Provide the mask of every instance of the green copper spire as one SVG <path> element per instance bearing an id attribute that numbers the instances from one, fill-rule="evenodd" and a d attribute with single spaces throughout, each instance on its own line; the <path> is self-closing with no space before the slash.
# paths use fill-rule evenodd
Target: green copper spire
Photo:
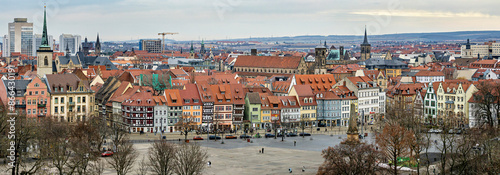
<path id="1" fill-rule="evenodd" d="M 47 47 L 51 48 L 50 47 L 48 40 L 47 30 L 46 13 L 46 6 L 44 6 L 44 21 L 43 28 L 42 39 L 40 48 Z"/>

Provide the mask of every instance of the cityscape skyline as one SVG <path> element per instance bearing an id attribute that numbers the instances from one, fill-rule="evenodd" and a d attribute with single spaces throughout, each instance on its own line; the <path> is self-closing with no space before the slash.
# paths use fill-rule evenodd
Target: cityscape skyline
<path id="1" fill-rule="evenodd" d="M 364 26 L 367 26 L 369 35 L 401 33 L 417 33 L 459 31 L 474 31 L 497 30 L 500 26 L 496 21 L 500 18 L 500 12 L 495 11 L 493 7 L 500 5 L 500 2 L 492 1 L 471 2 L 467 1 L 441 1 L 437 2 L 429 1 L 409 2 L 395 1 L 373 1 L 362 3 L 357 1 L 349 2 L 337 1 L 331 2 L 318 0 L 313 2 L 289 1 L 278 0 L 264 3 L 260 1 L 223 0 L 209 1 L 191 1 L 187 2 L 175 0 L 167 1 L 149 0 L 137 2 L 131 1 L 110 1 L 95 3 L 83 3 L 51 0 L 45 2 L 47 6 L 47 20 L 50 25 L 48 31 L 50 35 L 75 34 L 94 40 L 98 32 L 104 41 L 118 41 L 135 40 L 143 38 L 162 38 L 156 34 L 162 32 L 179 32 L 179 35 L 170 36 L 166 39 L 183 40 L 217 40 L 256 37 L 271 37 L 313 35 L 362 35 Z M 0 27 L 0 32 L 2 36 L 7 33 L 7 23 L 12 22 L 14 18 L 28 18 L 28 22 L 33 22 L 34 34 L 41 33 L 43 2 L 33 3 L 26 1 L 17 1 L 6 4 L 0 8 Z M 14 7 L 24 6 L 21 11 Z"/>

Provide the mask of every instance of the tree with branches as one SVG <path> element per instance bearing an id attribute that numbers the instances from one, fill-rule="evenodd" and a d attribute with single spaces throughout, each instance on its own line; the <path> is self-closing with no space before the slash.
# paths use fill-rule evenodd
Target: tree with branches
<path id="1" fill-rule="evenodd" d="M 133 145 L 128 139 L 128 137 L 125 137 L 118 142 L 113 142 L 115 149 L 113 156 L 109 159 L 107 161 L 111 166 L 117 173 L 117 175 L 126 175 L 132 168 L 138 155 L 137 152 L 133 146 Z"/>
<path id="2" fill-rule="evenodd" d="M 381 133 L 376 134 L 376 142 L 380 147 L 381 151 L 385 157 L 391 161 L 390 164 L 393 174 L 398 175 L 398 170 L 397 165 L 399 157 L 406 156 L 410 153 L 410 144 L 414 136 L 413 132 L 401 126 L 397 123 L 387 123 L 384 127 Z"/>
<path id="3" fill-rule="evenodd" d="M 191 115 L 182 115 L 178 122 L 175 124 L 176 130 L 180 131 L 182 135 L 186 136 L 185 137 L 185 140 L 187 140 L 187 137 L 190 131 L 198 129 L 197 128 L 197 126 L 195 122 L 194 121 L 195 118 Z"/>
<path id="4" fill-rule="evenodd" d="M 149 166 L 152 172 L 156 174 L 167 175 L 173 174 L 174 165 L 176 156 L 176 147 L 173 143 L 168 143 L 164 140 L 159 140 L 155 142 L 154 142 L 150 148 L 149 149 L 148 156 L 149 162 Z"/>
<path id="5" fill-rule="evenodd" d="M 363 143 L 358 144 L 341 144 L 334 147 L 329 147 L 322 151 L 323 158 L 325 159 L 324 163 L 319 167 L 317 175 L 335 174 L 350 175 L 368 175 L 375 174 L 381 169 L 378 165 L 378 160 L 382 157 L 379 151 L 375 150 L 374 145 Z"/>
<path id="6" fill-rule="evenodd" d="M 201 148 L 198 144 L 191 144 L 183 143 L 178 149 L 175 155 L 175 161 L 174 172 L 179 175 L 192 175 L 201 174 L 204 168 L 205 168 L 205 164 L 208 158 L 207 152 Z"/>

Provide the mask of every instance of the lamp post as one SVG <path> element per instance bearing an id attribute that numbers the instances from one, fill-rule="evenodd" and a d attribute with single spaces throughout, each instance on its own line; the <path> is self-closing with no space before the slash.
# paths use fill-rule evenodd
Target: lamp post
<path id="1" fill-rule="evenodd" d="M 417 175 L 419 175 L 419 166 L 420 160 L 421 159 L 417 158 Z"/>

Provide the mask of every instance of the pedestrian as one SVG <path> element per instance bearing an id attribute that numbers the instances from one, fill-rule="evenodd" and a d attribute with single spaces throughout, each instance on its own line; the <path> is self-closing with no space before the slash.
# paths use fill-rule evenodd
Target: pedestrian
<path id="1" fill-rule="evenodd" d="M 296 140 L 294 140 L 294 146 L 296 146 Z"/>
<path id="2" fill-rule="evenodd" d="M 292 169 L 290 167 L 289 169 L 289 173 L 292 173 Z"/>
<path id="3" fill-rule="evenodd" d="M 302 167 L 302 172 L 305 172 L 305 166 Z"/>
<path id="4" fill-rule="evenodd" d="M 262 148 L 262 154 L 264 154 L 264 148 Z"/>
<path id="5" fill-rule="evenodd" d="M 211 167 L 211 161 L 208 161 L 207 165 L 208 163 L 208 167 Z"/>

